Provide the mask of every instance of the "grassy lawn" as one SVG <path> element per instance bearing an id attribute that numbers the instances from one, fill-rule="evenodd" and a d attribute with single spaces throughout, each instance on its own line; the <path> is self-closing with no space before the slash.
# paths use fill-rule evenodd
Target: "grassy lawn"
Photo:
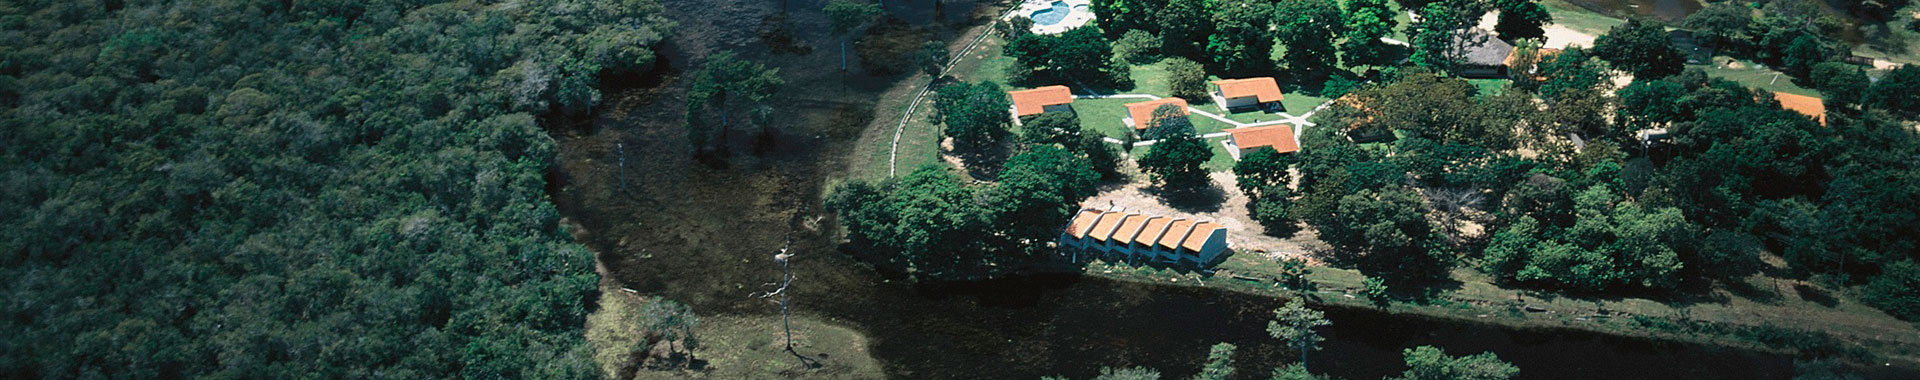
<path id="1" fill-rule="evenodd" d="M 1727 68 L 1720 64 L 1710 65 L 1688 65 L 1688 67 L 1701 69 L 1711 76 L 1733 80 L 1746 86 L 1766 90 L 1819 97 L 1822 95 L 1817 91 L 1795 85 L 1790 77 L 1752 61 L 1739 60 L 1740 69 Z M 1723 56 L 1715 56 L 1712 61 L 1718 63 L 1722 63 L 1731 58 Z"/>
<path id="2" fill-rule="evenodd" d="M 1896 62 L 1907 63 L 1913 63 L 1920 62 L 1920 33 L 1916 33 L 1906 28 L 1910 24 L 1917 21 L 1910 17 L 1893 17 L 1886 25 L 1889 33 L 1878 40 L 1861 44 L 1853 48 L 1853 53 L 1860 56 L 1883 59 Z M 1912 4 L 1895 12 L 1896 15 L 1908 15 L 1920 10 L 1920 4 Z"/>
<path id="3" fill-rule="evenodd" d="M 1503 93 L 1505 87 L 1513 81 L 1509 79 L 1467 79 L 1468 82 L 1476 86 L 1478 93 L 1490 95 Z"/>
<path id="4" fill-rule="evenodd" d="M 1166 61 L 1162 60 L 1151 64 L 1131 66 L 1131 76 L 1136 86 L 1127 93 L 1139 93 L 1152 94 L 1165 97 L 1171 96 Z"/>

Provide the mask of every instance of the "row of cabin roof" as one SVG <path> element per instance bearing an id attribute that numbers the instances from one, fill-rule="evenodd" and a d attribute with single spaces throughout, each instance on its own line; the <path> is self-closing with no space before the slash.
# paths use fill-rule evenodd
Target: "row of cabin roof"
<path id="1" fill-rule="evenodd" d="M 1272 77 L 1219 80 L 1211 82 L 1210 98 L 1225 112 L 1253 109 L 1263 111 L 1271 111 L 1278 108 L 1283 96 Z M 1235 159 L 1259 149 L 1272 149 L 1280 153 L 1291 153 L 1299 150 L 1293 127 L 1289 125 L 1274 125 L 1259 127 L 1229 129 L 1229 144 L 1233 146 Z M 1069 87 L 1055 85 L 1008 92 L 1012 102 L 1011 111 L 1017 126 L 1022 122 L 1020 118 L 1049 112 L 1074 112 L 1071 106 L 1073 99 Z M 1185 99 L 1171 97 L 1126 104 L 1127 112 L 1121 122 L 1132 128 L 1137 137 L 1154 124 L 1154 113 L 1163 106 L 1172 105 L 1178 109 L 1178 116 L 1189 116 L 1189 105 Z"/>
<path id="2" fill-rule="evenodd" d="M 1075 216 L 1059 237 L 1062 248 L 1093 252 L 1130 259 L 1172 263 L 1183 262 L 1202 265 L 1210 263 L 1228 248 L 1225 227 L 1212 222 L 1126 212 L 1085 209 Z"/>

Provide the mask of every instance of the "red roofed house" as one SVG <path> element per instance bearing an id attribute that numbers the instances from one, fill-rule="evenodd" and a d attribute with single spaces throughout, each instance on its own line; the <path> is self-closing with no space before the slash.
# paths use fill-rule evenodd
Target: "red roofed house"
<path id="1" fill-rule="evenodd" d="M 1824 101 L 1816 97 L 1778 92 L 1773 92 L 1774 97 L 1780 102 L 1783 108 L 1795 111 L 1810 116 L 1821 125 L 1826 126 Z"/>
<path id="2" fill-rule="evenodd" d="M 1087 209 L 1078 213 L 1062 233 L 1060 246 L 1074 252 L 1074 259 L 1077 263 L 1078 253 L 1091 250 L 1122 259 L 1177 263 L 1183 262 L 1198 265 L 1210 264 L 1228 248 L 1225 227 L 1217 223 L 1112 211 L 1102 211 Z"/>
<path id="3" fill-rule="evenodd" d="M 1229 151 L 1236 161 L 1245 155 L 1261 149 L 1272 149 L 1280 153 L 1293 153 L 1299 150 L 1298 142 L 1295 136 L 1293 126 L 1285 124 L 1267 126 L 1229 129 L 1228 143 L 1237 148 Z"/>
<path id="4" fill-rule="evenodd" d="M 1041 87 L 1028 90 L 1012 91 L 1008 92 L 1012 102 L 1011 110 L 1015 125 L 1020 125 L 1024 116 L 1036 115 L 1047 112 L 1073 112 L 1071 105 L 1073 98 L 1068 87 L 1058 85 Z"/>
<path id="5" fill-rule="evenodd" d="M 1128 112 L 1123 121 L 1127 126 L 1133 127 L 1136 133 L 1142 132 L 1153 125 L 1153 113 L 1163 106 L 1171 104 L 1179 107 L 1179 115 L 1189 115 L 1187 108 L 1189 104 L 1183 99 L 1174 97 L 1155 100 L 1126 104 Z"/>
<path id="6" fill-rule="evenodd" d="M 1225 112 L 1232 112 L 1237 109 L 1253 108 L 1265 111 L 1277 108 L 1283 97 L 1274 79 L 1270 77 L 1258 77 L 1256 78 L 1234 79 L 1212 81 L 1214 91 L 1210 94 L 1217 105 Z"/>

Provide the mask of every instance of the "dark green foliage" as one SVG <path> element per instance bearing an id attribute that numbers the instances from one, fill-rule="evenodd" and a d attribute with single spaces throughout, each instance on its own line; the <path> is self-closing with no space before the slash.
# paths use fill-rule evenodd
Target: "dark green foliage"
<path id="1" fill-rule="evenodd" d="M 945 135 L 954 139 L 954 149 L 966 154 L 980 153 L 998 144 L 1008 135 L 1011 116 L 1008 110 L 1011 105 L 1007 95 L 998 85 L 992 82 L 971 83 L 957 82 L 944 85 L 935 93 L 934 104 L 938 121 L 945 125 Z"/>
<path id="2" fill-rule="evenodd" d="M 1206 83 L 1207 76 L 1203 68 L 1199 63 L 1183 58 L 1172 58 L 1165 61 L 1168 74 L 1169 90 L 1171 95 L 1182 98 L 1190 102 L 1197 103 L 1211 101 L 1207 94 Z"/>
<path id="3" fill-rule="evenodd" d="M 1274 38 L 1286 49 L 1281 59 L 1283 71 L 1294 76 L 1295 83 L 1319 83 L 1337 67 L 1338 62 L 1335 41 L 1347 31 L 1340 7 L 1331 0 L 1282 0 L 1275 3 L 1273 12 Z"/>
<path id="4" fill-rule="evenodd" d="M 1091 9 L 1098 17 L 1103 27 L 1110 28 L 1109 32 L 1116 33 L 1126 33 L 1137 30 L 1149 34 L 1160 29 L 1159 10 L 1165 6 L 1166 0 L 1094 0 L 1089 3 Z"/>
<path id="5" fill-rule="evenodd" d="M 776 68 L 768 68 L 761 64 L 742 59 L 732 52 L 724 51 L 708 57 L 707 63 L 694 73 L 694 84 L 688 92 L 687 111 L 686 115 L 690 141 L 698 148 L 704 149 L 709 141 L 722 149 L 726 148 L 727 137 L 738 114 L 744 112 L 750 121 L 765 128 L 770 124 L 771 109 L 764 102 L 784 84 Z M 717 130 L 718 137 L 709 137 Z"/>
<path id="6" fill-rule="evenodd" d="M 1149 151 L 1138 159 L 1138 164 L 1142 171 L 1146 172 L 1151 180 L 1165 190 L 1174 193 L 1183 193 L 1202 189 L 1209 185 L 1208 171 L 1200 166 L 1210 159 L 1213 153 L 1206 141 L 1197 137 L 1191 132 L 1170 134 L 1159 140 L 1149 147 Z"/>
<path id="7" fill-rule="evenodd" d="M 1202 54 L 1207 46 L 1208 37 L 1214 33 L 1213 17 L 1215 2 L 1211 0 L 1167 0 L 1166 5 L 1158 10 L 1159 30 L 1163 48 L 1168 55 L 1211 60 Z"/>
<path id="8" fill-rule="evenodd" d="M 556 147 L 536 115 L 590 111 L 597 100 L 601 73 L 644 74 L 654 66 L 653 46 L 671 26 L 651 1 L 535 1 L 510 6 L 470 2 L 344 2 L 331 9 L 312 2 L 11 2 L 0 42 L 0 166 L 0 219 L 10 230 L 0 243 L 0 278 L 7 278 L 8 302 L 0 308 L 0 378 L 354 378 L 599 379 L 581 328 L 597 298 L 591 253 L 571 242 L 544 190 Z"/>
<path id="9" fill-rule="evenodd" d="M 1863 68 L 1841 62 L 1822 62 L 1812 66 L 1807 77 L 1812 88 L 1820 91 L 1823 96 L 1826 107 L 1832 110 L 1847 109 L 1859 106 L 1872 83 Z"/>
<path id="10" fill-rule="evenodd" d="M 1444 0 L 1426 3 L 1419 13 L 1423 18 L 1410 26 L 1412 54 L 1409 58 L 1411 63 L 1422 68 L 1442 71 L 1451 70 L 1459 60 L 1462 49 L 1455 49 L 1455 38 L 1475 24 L 1484 12 L 1479 3 L 1465 0 Z"/>
<path id="11" fill-rule="evenodd" d="M 1283 367 L 1274 369 L 1270 375 L 1269 380 L 1330 380 L 1333 379 L 1325 375 L 1319 375 L 1311 373 L 1300 363 L 1294 363 Z"/>
<path id="12" fill-rule="evenodd" d="M 1145 367 L 1117 368 L 1103 367 L 1100 375 L 1093 380 L 1156 380 L 1160 379 L 1160 375 L 1158 371 Z"/>
<path id="13" fill-rule="evenodd" d="M 1349 256 L 1370 276 L 1386 277 L 1392 280 L 1422 280 L 1445 275 L 1452 263 L 1453 255 L 1438 243 L 1434 226 L 1424 217 L 1428 211 L 1422 198 L 1412 190 L 1404 187 L 1387 187 L 1379 189 L 1364 189 L 1339 197 L 1331 215 L 1308 215 L 1305 220 L 1320 231 L 1320 238 Z"/>
<path id="14" fill-rule="evenodd" d="M 1389 45 L 1379 39 L 1390 34 L 1398 26 L 1395 13 L 1386 0 L 1353 0 L 1346 2 L 1344 21 L 1347 27 L 1340 49 L 1347 64 L 1355 66 L 1366 65 L 1379 65 L 1388 63 Z"/>
<path id="15" fill-rule="evenodd" d="M 1868 106 L 1909 114 L 1920 113 L 1920 66 L 1910 65 L 1904 65 L 1890 71 L 1871 85 L 1864 101 Z"/>
<path id="16" fill-rule="evenodd" d="M 985 193 L 998 221 L 997 225 L 1016 247 L 1038 249 L 1058 236 L 1060 226 L 1066 225 L 1079 203 L 1087 197 L 1093 195 L 1095 183 L 1099 177 L 1086 159 L 1062 148 L 1050 145 L 1039 145 L 1008 159 L 998 177 L 998 183 Z"/>
<path id="17" fill-rule="evenodd" d="M 1333 324 L 1325 316 L 1323 312 L 1306 307 L 1304 299 L 1300 297 L 1292 297 L 1287 303 L 1273 311 L 1274 317 L 1268 324 L 1267 330 L 1272 337 L 1281 340 L 1301 355 L 1301 363 L 1305 363 L 1307 352 L 1320 349 L 1319 345 L 1324 339 L 1315 329 Z"/>
<path id="18" fill-rule="evenodd" d="M 1902 319 L 1909 320 L 1920 320 L 1920 265 L 1911 259 L 1894 262 L 1883 269 L 1881 274 L 1868 283 L 1862 290 L 1862 300 L 1868 304 Z"/>
<path id="19" fill-rule="evenodd" d="M 1121 38 L 1113 43 L 1113 48 L 1116 58 L 1134 64 L 1149 64 L 1159 60 L 1162 53 L 1162 42 L 1160 38 L 1145 30 L 1129 30 L 1123 34 Z"/>
<path id="20" fill-rule="evenodd" d="M 1094 170 L 1104 176 L 1116 175 L 1116 168 L 1120 159 L 1116 148 L 1103 140 L 1101 134 L 1083 129 L 1076 114 L 1059 112 L 1042 113 L 1023 123 L 1020 143 L 1026 146 L 1057 145 L 1086 158 Z"/>
<path id="21" fill-rule="evenodd" d="M 992 216 L 989 208 L 976 200 L 979 190 L 962 184 L 959 177 L 939 167 L 926 166 L 898 179 L 875 184 L 856 181 L 841 185 L 826 200 L 827 207 L 838 214 L 840 224 L 848 229 L 848 237 L 857 247 L 888 250 L 895 264 L 903 266 L 917 277 L 944 278 L 961 278 L 978 273 L 996 258 L 986 251 L 982 238 L 987 235 Z"/>
<path id="22" fill-rule="evenodd" d="M 1677 74 L 1683 70 L 1686 62 L 1685 54 L 1673 46 L 1672 42 L 1664 28 L 1657 24 L 1641 22 L 1637 19 L 1629 19 L 1626 23 L 1615 26 L 1606 33 L 1595 40 L 1592 51 L 1596 57 L 1606 60 L 1614 66 L 1634 74 L 1636 78 L 1659 78 Z"/>
<path id="23" fill-rule="evenodd" d="M 1748 26 L 1752 21 L 1751 10 L 1743 4 L 1728 2 L 1710 4 L 1686 18 L 1682 26 L 1692 31 L 1696 40 L 1704 46 L 1719 49 L 1735 49 L 1743 47 L 1748 39 Z"/>
<path id="24" fill-rule="evenodd" d="M 1783 53 L 1783 62 L 1786 74 L 1798 78 L 1815 79 L 1808 76 L 1812 70 L 1813 66 L 1834 59 L 1838 54 L 1834 49 L 1827 46 L 1827 42 L 1812 34 L 1802 34 L 1792 40 Z"/>
<path id="25" fill-rule="evenodd" d="M 1494 8 L 1500 11 L 1495 29 L 1502 39 L 1535 39 L 1544 37 L 1543 25 L 1552 22 L 1552 18 L 1545 8 L 1536 1 L 1526 0 L 1494 0 Z"/>
<path id="26" fill-rule="evenodd" d="M 1019 66 L 1032 71 L 1035 79 L 1052 81 L 1083 80 L 1103 84 L 1131 81 L 1123 70 L 1130 70 L 1123 63 L 1112 59 L 1114 49 L 1097 27 L 1086 26 L 1072 29 L 1056 35 L 1027 34 L 1011 40 L 1003 51 L 1005 55 L 1015 58 Z"/>
<path id="27" fill-rule="evenodd" d="M 1248 74 L 1270 69 L 1271 62 L 1272 43 L 1274 36 L 1271 30 L 1273 7 L 1263 1 L 1249 0 L 1214 0 L 1215 9 L 1211 14 L 1212 34 L 1206 36 L 1205 55 L 1213 60 L 1213 64 L 1228 73 Z"/>
<path id="28" fill-rule="evenodd" d="M 1503 380 L 1510 379 L 1520 372 L 1518 368 L 1501 360 L 1492 351 L 1466 356 L 1450 356 L 1440 349 L 1432 346 L 1420 346 L 1404 350 L 1405 362 L 1409 368 L 1395 380 Z"/>
<path id="29" fill-rule="evenodd" d="M 1228 380 L 1235 371 L 1233 367 L 1234 362 L 1233 356 L 1237 346 L 1229 343 L 1219 343 L 1210 347 L 1207 358 L 1200 372 L 1193 377 L 1194 380 Z"/>
<path id="30" fill-rule="evenodd" d="M 923 73 L 933 78 L 937 79 L 947 63 L 951 58 L 943 42 L 935 40 L 931 40 L 924 43 L 921 48 L 915 51 L 914 61 Z"/>
<path id="31" fill-rule="evenodd" d="M 1658 80 L 1636 80 L 1617 92 L 1618 100 L 1616 107 L 1617 116 L 1616 122 L 1635 130 L 1660 127 L 1682 119 L 1684 110 L 1681 99 L 1689 93 L 1684 85 L 1670 81 Z"/>
<path id="32" fill-rule="evenodd" d="M 1574 196 L 1575 216 L 1570 226 L 1538 223 L 1534 217 L 1524 216 L 1496 233 L 1484 252 L 1481 267 L 1488 272 L 1511 280 L 1579 291 L 1596 291 L 1619 287 L 1667 289 L 1676 285 L 1678 280 L 1675 276 L 1684 265 L 1680 260 L 1680 251 L 1689 249 L 1695 229 L 1675 208 L 1647 209 L 1633 202 L 1620 200 L 1605 187 L 1595 186 Z M 1556 218 L 1552 213 L 1542 213 L 1547 217 Z"/>

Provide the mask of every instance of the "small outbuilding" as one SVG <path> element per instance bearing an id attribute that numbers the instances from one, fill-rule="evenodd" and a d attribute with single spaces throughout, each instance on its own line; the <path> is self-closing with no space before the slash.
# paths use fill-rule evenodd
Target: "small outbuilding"
<path id="1" fill-rule="evenodd" d="M 1460 61 L 1456 63 L 1455 74 L 1463 77 L 1478 78 L 1505 78 L 1508 74 L 1508 60 L 1515 48 L 1512 44 L 1500 39 L 1485 31 L 1477 29 L 1472 29 L 1462 33 L 1456 33 L 1453 46 Z"/>
<path id="2" fill-rule="evenodd" d="M 1229 136 L 1226 142 L 1234 148 L 1229 150 L 1235 160 L 1239 160 L 1243 156 L 1261 149 L 1272 149 L 1280 153 L 1293 153 L 1299 150 L 1298 141 L 1292 125 L 1279 124 L 1268 126 L 1228 129 Z"/>
<path id="3" fill-rule="evenodd" d="M 1271 77 L 1257 77 L 1255 78 L 1231 79 L 1212 81 L 1213 90 L 1210 95 L 1223 112 L 1236 112 L 1240 110 L 1255 109 L 1263 111 L 1272 111 L 1278 109 L 1283 97 L 1275 79 Z"/>
<path id="4" fill-rule="evenodd" d="M 1073 113 L 1071 106 L 1073 99 L 1070 89 L 1066 86 L 1054 85 L 1025 90 L 1013 91 L 1008 92 L 1011 99 L 1011 111 L 1015 125 L 1020 125 L 1022 117 L 1041 114 L 1047 112 L 1062 112 Z"/>
<path id="5" fill-rule="evenodd" d="M 1167 105 L 1174 105 L 1179 107 L 1179 114 L 1183 116 L 1188 115 L 1188 103 L 1183 99 L 1175 97 L 1126 104 L 1127 114 L 1123 119 L 1124 124 L 1133 128 L 1137 135 L 1153 125 L 1153 115 L 1160 108 Z"/>

